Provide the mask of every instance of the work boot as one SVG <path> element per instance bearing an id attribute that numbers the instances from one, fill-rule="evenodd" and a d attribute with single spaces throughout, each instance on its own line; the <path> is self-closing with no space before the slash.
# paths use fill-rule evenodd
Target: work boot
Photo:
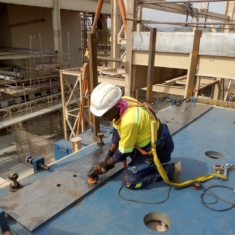
<path id="1" fill-rule="evenodd" d="M 175 163 L 174 164 L 174 172 L 172 180 L 174 182 L 179 183 L 180 181 L 182 170 L 181 166 L 181 162 L 179 161 Z"/>

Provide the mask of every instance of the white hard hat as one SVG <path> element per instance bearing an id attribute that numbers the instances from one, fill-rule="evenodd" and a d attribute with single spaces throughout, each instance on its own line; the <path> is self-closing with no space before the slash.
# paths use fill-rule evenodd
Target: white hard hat
<path id="1" fill-rule="evenodd" d="M 101 116 L 114 106 L 122 96 L 122 92 L 120 88 L 112 84 L 104 82 L 104 83 L 99 84 L 93 91 L 91 95 L 91 100 L 90 111 L 96 116 Z"/>

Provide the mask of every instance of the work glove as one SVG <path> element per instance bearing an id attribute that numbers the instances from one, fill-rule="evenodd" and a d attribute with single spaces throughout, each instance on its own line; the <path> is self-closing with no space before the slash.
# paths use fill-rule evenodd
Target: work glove
<path id="1" fill-rule="evenodd" d="M 103 162 L 102 162 L 98 164 L 99 170 L 99 175 L 107 173 L 109 170 L 110 169 L 111 169 L 107 162 L 105 161 Z"/>
<path id="2" fill-rule="evenodd" d="M 106 160 L 98 164 L 99 170 L 99 174 L 104 174 L 114 167 L 114 161 L 111 156 L 106 162 Z"/>
<path id="3" fill-rule="evenodd" d="M 97 178 L 98 176 L 99 175 L 107 173 L 109 170 L 110 169 L 114 167 L 114 166 L 107 165 L 109 164 L 105 161 L 100 163 L 96 166 L 94 166 L 88 171 L 87 176 L 90 178 Z"/>

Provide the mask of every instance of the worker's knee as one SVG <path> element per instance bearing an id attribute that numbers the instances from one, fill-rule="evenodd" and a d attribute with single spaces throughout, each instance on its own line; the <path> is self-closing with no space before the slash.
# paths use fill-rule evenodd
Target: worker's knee
<path id="1" fill-rule="evenodd" d="M 132 174 L 128 174 L 130 173 L 126 170 L 125 169 L 122 175 L 122 183 L 126 188 L 131 189 L 139 188 L 143 185 L 142 184 L 136 175 Z"/>

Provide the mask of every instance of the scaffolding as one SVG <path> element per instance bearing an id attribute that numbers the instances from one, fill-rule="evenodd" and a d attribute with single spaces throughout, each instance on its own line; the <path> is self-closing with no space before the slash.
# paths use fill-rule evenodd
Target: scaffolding
<path id="1" fill-rule="evenodd" d="M 54 161 L 54 144 L 57 140 L 61 139 L 61 115 L 59 112 L 59 116 L 56 112 L 54 113 L 45 115 L 37 118 L 37 121 L 26 121 L 16 125 L 9 130 L 15 135 L 15 139 L 19 162 L 24 162 L 26 156 L 31 156 L 35 158 L 40 157 L 44 157 L 46 164 L 48 164 Z"/>
<path id="2" fill-rule="evenodd" d="M 110 39 L 111 35 L 110 28 L 109 30 L 107 24 L 108 18 L 109 20 L 111 16 L 107 14 L 102 14 L 99 18 L 96 34 L 97 40 L 97 54 L 101 56 L 102 56 L 110 57 L 111 45 Z M 83 52 L 83 63 L 87 62 L 87 57 L 86 52 L 88 48 L 88 35 L 91 31 L 94 18 L 94 13 L 81 12 L 80 14 L 81 20 L 81 34 L 82 36 L 81 49 Z"/>

